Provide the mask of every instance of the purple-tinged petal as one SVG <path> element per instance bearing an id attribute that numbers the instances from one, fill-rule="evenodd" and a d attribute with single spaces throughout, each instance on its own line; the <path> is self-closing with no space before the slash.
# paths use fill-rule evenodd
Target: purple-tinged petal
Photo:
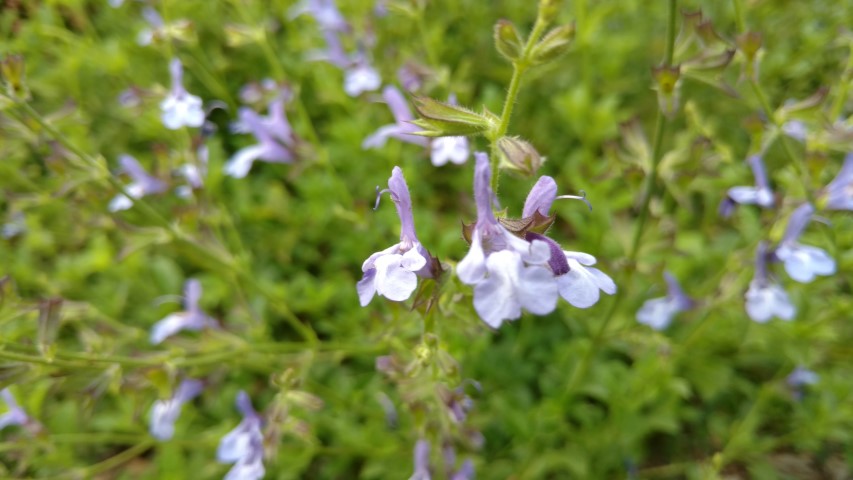
<path id="1" fill-rule="evenodd" d="M 430 156 L 431 162 L 434 166 L 443 166 L 449 161 L 455 164 L 460 165 L 465 163 L 470 153 L 468 141 L 466 137 L 455 136 L 453 137 L 441 137 L 433 139 L 430 144 L 431 150 Z"/>
<path id="2" fill-rule="evenodd" d="M 403 95 L 396 87 L 390 85 L 383 88 L 382 95 L 386 103 L 391 111 L 396 123 L 400 124 L 404 124 L 412 121 L 414 118 L 409 107 L 408 103 Z"/>
<path id="3" fill-rule="evenodd" d="M 234 178 L 244 178 L 251 169 L 254 162 L 262 157 L 267 149 L 262 145 L 253 145 L 241 149 L 233 155 L 223 168 L 225 174 Z"/>
<path id="4" fill-rule="evenodd" d="M 673 300 L 675 305 L 678 307 L 679 311 L 693 308 L 694 302 L 690 297 L 686 295 L 675 277 L 670 272 L 664 272 L 664 277 L 667 284 L 667 296 Z"/>
<path id="5" fill-rule="evenodd" d="M 564 251 L 565 256 L 569 259 L 575 260 L 582 265 L 588 266 L 595 265 L 597 261 L 595 257 L 591 255 L 582 252 Z"/>
<path id="6" fill-rule="evenodd" d="M 17 403 L 8 388 L 0 389 L 0 395 L 8 407 L 8 411 L 0 415 L 0 430 L 12 425 L 22 426 L 29 422 L 29 417 Z"/>
<path id="7" fill-rule="evenodd" d="M 558 299 L 558 287 L 553 274 L 547 268 L 536 266 L 522 268 L 519 276 L 517 289 L 519 302 L 522 308 L 536 315 L 545 315 L 551 313 L 556 307 Z"/>
<path id="8" fill-rule="evenodd" d="M 412 243 L 417 241 L 414 224 L 410 194 L 401 169 L 396 165 L 392 171 L 392 175 L 389 179 L 388 186 L 391 193 L 391 198 L 396 207 L 401 224 L 401 234 L 400 239 L 404 246 L 407 242 Z"/>
<path id="9" fill-rule="evenodd" d="M 775 316 L 783 320 L 792 320 L 796 313 L 796 309 L 790 301 L 784 290 L 779 286 L 775 284 L 768 284 L 762 285 L 754 279 L 745 295 L 746 301 L 746 309 L 747 313 L 752 320 L 761 323 L 765 323 Z"/>
<path id="10" fill-rule="evenodd" d="M 617 289 L 611 278 L 596 268 L 583 266 L 579 261 L 566 255 L 570 269 L 568 273 L 557 278 L 560 295 L 572 305 L 578 308 L 588 308 L 597 303 L 600 297 L 599 290 L 612 295 Z"/>
<path id="11" fill-rule="evenodd" d="M 473 285 L 479 283 L 485 278 L 486 272 L 485 254 L 481 242 L 481 236 L 479 230 L 475 229 L 472 235 L 472 240 L 468 254 L 458 263 L 456 271 L 459 278 L 464 284 Z"/>
<path id="12" fill-rule="evenodd" d="M 459 470 L 454 473 L 449 480 L 474 480 L 475 476 L 475 472 L 473 462 L 469 459 L 462 463 L 462 465 Z"/>
<path id="13" fill-rule="evenodd" d="M 372 299 L 376 292 L 375 283 L 376 268 L 372 268 L 364 272 L 362 279 L 357 284 L 357 290 L 359 297 L 360 305 L 363 307 L 367 306 Z"/>
<path id="14" fill-rule="evenodd" d="M 187 311 L 195 312 L 200 310 L 198 305 L 202 294 L 202 290 L 201 283 L 196 279 L 190 279 L 185 282 L 184 289 L 184 305 Z"/>
<path id="15" fill-rule="evenodd" d="M 417 440 L 414 450 L 414 470 L 412 475 L 409 480 L 431 480 L 431 477 L 429 465 L 429 459 L 430 445 L 428 441 L 424 439 Z"/>
<path id="16" fill-rule="evenodd" d="M 516 290 L 519 280 L 518 276 L 522 267 L 522 262 L 520 257 L 517 253 L 506 250 L 502 250 L 487 256 L 486 263 L 489 275 L 486 279 L 477 284 L 474 289 L 474 307 L 481 319 L 493 328 L 498 328 L 506 320 L 515 320 L 521 316 L 521 307 Z"/>
<path id="17" fill-rule="evenodd" d="M 826 186 L 827 198 L 827 203 L 826 207 L 831 210 L 853 210 L 853 153 L 848 153 L 845 157 L 845 159 L 841 169 L 835 178 Z"/>
<path id="18" fill-rule="evenodd" d="M 150 342 L 155 345 L 159 344 L 167 338 L 187 328 L 187 319 L 188 315 L 184 312 L 180 312 L 178 313 L 169 315 L 156 323 L 151 329 L 150 338 Z"/>
<path id="19" fill-rule="evenodd" d="M 762 157 L 759 155 L 752 155 L 747 160 L 753 172 L 756 186 L 760 189 L 769 190 L 769 183 Z"/>
<path id="20" fill-rule="evenodd" d="M 527 232 L 525 236 L 526 239 L 531 242 L 538 240 L 547 244 L 549 248 L 549 256 L 548 263 L 554 275 L 557 276 L 562 275 L 568 272 L 569 268 L 566 256 L 560 245 L 553 240 L 543 235 L 532 232 Z"/>
<path id="21" fill-rule="evenodd" d="M 672 318 L 679 310 L 671 297 L 664 297 L 647 300 L 637 312 L 636 317 L 638 322 L 659 331 L 667 328 L 671 322 Z"/>
<path id="22" fill-rule="evenodd" d="M 491 180 L 491 165 L 487 154 L 483 152 L 475 152 L 474 156 L 476 160 L 474 175 L 474 192 L 478 215 L 478 227 L 497 224 L 492 208 L 494 197 L 490 184 Z"/>
<path id="23" fill-rule="evenodd" d="M 401 264 L 402 268 L 412 272 L 418 272 L 427 265 L 427 259 L 420 251 L 418 243 L 416 245 L 404 254 L 403 253 Z"/>
<path id="24" fill-rule="evenodd" d="M 556 182 L 552 177 L 546 176 L 541 176 L 528 195 L 524 205 L 522 217 L 527 218 L 532 216 L 538 211 L 542 216 L 547 216 L 552 204 L 556 198 L 558 189 Z"/>
<path id="25" fill-rule="evenodd" d="M 801 366 L 798 366 L 787 376 L 786 381 L 789 386 L 793 388 L 799 388 L 803 386 L 816 384 L 819 380 L 818 374 Z"/>
<path id="26" fill-rule="evenodd" d="M 808 131 L 806 127 L 805 123 L 799 120 L 791 120 L 784 123 L 782 127 L 782 132 L 787 135 L 801 142 L 805 142 L 806 140 Z"/>
<path id="27" fill-rule="evenodd" d="M 810 221 L 815 209 L 810 203 L 806 203 L 799 206 L 790 216 L 783 238 L 780 243 L 789 243 L 796 242 Z"/>
<path id="28" fill-rule="evenodd" d="M 363 62 L 349 68 L 345 72 L 344 89 L 347 94 L 352 97 L 356 97 L 367 91 L 373 91 L 377 89 L 381 86 L 381 78 L 377 70 L 368 64 Z"/>
<path id="29" fill-rule="evenodd" d="M 417 275 L 413 272 L 401 267 L 402 255 L 396 254 L 379 257 L 375 262 L 376 272 L 375 282 L 377 294 L 385 297 L 393 301 L 404 301 L 408 299 L 417 287 Z"/>
<path id="30" fill-rule="evenodd" d="M 836 265 L 834 260 L 828 253 L 817 247 L 795 244 L 784 244 L 776 250 L 775 255 L 783 262 L 786 270 L 793 280 L 803 283 L 808 283 L 814 280 L 816 275 L 833 275 L 836 271 Z"/>

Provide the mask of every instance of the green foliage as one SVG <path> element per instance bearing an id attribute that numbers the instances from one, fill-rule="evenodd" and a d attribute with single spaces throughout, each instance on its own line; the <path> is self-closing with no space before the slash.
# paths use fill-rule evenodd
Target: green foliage
<path id="1" fill-rule="evenodd" d="M 337 2 L 352 29 L 343 47 L 364 49 L 386 84 L 397 84 L 397 70 L 406 64 L 425 74 L 419 97 L 420 126 L 434 133 L 485 134 L 469 139 L 478 151 L 504 137 L 505 166 L 555 177 L 562 195 L 585 191 L 594 211 L 576 202 L 555 202 L 549 235 L 569 250 L 593 253 L 620 290 L 585 311 L 562 303 L 552 315 L 524 317 L 493 332 L 476 317 L 468 288 L 451 273 L 467 250 L 461 226 L 477 218 L 471 191 L 472 165 L 433 167 L 425 149 L 391 139 L 383 149 L 361 150 L 363 139 L 392 120 L 377 91 L 349 98 L 338 67 L 305 58 L 325 44 L 317 23 L 308 15 L 290 19 L 291 0 L 127 2 L 116 9 L 99 0 L 7 2 L 0 15 L 4 83 L 0 105 L 0 224 L 7 233 L 0 237 L 0 381 L 36 423 L 0 430 L 0 478 L 221 478 L 231 467 L 216 462 L 217 443 L 241 421 L 233 399 L 243 389 L 265 416 L 266 478 L 407 478 L 412 473 L 412 450 L 419 437 L 431 440 L 433 474 L 444 479 L 443 443 L 475 463 L 478 478 L 849 478 L 853 461 L 853 359 L 849 346 L 853 338 L 853 219 L 849 212 L 820 212 L 800 241 L 825 249 L 836 261 L 838 274 L 800 285 L 775 269 L 798 312 L 793 322 L 752 323 L 743 309 L 757 244 L 780 239 L 791 210 L 808 198 L 821 206 L 822 189 L 839 171 L 843 154 L 851 151 L 852 3 L 831 1 L 680 2 L 671 61 L 667 62 L 667 2 L 627 0 L 544 2 L 550 33 L 530 2 L 387 0 L 388 15 L 376 16 L 372 0 Z M 398 241 L 399 223 L 390 204 L 373 211 L 375 185 L 384 185 L 394 165 L 401 166 L 410 185 L 419 240 L 447 267 L 444 277 L 422 282 L 416 300 L 396 304 L 379 297 L 362 309 L 355 289 L 365 257 Z M 285 109 L 299 140 L 299 159 L 292 165 L 258 162 L 244 180 L 224 176 L 223 165 L 253 138 L 231 131 L 244 85 L 266 78 L 288 85 L 292 96 Z M 217 132 L 204 140 L 197 129 L 168 130 L 161 124 L 159 103 L 169 90 L 169 59 L 182 60 L 187 91 L 224 106 L 208 115 Z M 150 326 L 180 309 L 182 287 L 192 277 L 204 287 L 200 305 L 222 328 L 180 333 L 157 346 L 149 343 Z M 666 295 L 662 271 L 671 271 L 698 304 L 661 333 L 635 322 L 635 313 L 645 300 Z M 726 221 L 716 211 L 728 188 L 754 182 L 745 158 L 761 150 L 778 200 L 773 210 L 742 205 Z M 147 431 L 152 403 L 170 397 L 183 378 L 205 379 L 205 391 L 182 409 L 173 440 L 158 442 Z M 170 187 L 124 212 L 106 208 L 125 183 L 116 159 L 126 152 Z M 197 162 L 202 140 L 210 152 L 205 186 L 186 199 L 176 195 L 180 165 Z M 518 218 L 533 179 L 502 175 L 498 193 L 509 218 Z M 136 43 L 149 2 L 167 24 L 146 47 Z M 459 387 L 475 404 L 464 423 L 453 423 L 444 404 Z M 784 379 L 799 364 L 819 373 L 820 380 L 796 396 Z M 780 135 L 780 126 L 788 120 L 802 120 L 810 131 L 805 144 Z M 117 98 L 131 87 L 139 101 L 123 106 Z M 439 102 L 454 93 L 471 111 Z M 388 357 L 395 367 L 377 371 L 377 357 Z M 397 406 L 395 423 L 380 398 Z M 518 72 L 518 90 L 507 87 Z"/>

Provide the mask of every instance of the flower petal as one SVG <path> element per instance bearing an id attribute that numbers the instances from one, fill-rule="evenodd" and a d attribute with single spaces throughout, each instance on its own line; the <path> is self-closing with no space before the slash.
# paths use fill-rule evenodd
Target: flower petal
<path id="1" fill-rule="evenodd" d="M 378 294 L 394 301 L 403 301 L 409 298 L 417 286 L 417 278 L 416 274 L 401 267 L 402 255 L 396 254 L 381 256 L 375 261 L 376 273 L 375 283 L 377 295 Z"/>
<path id="2" fill-rule="evenodd" d="M 493 328 L 498 328 L 504 320 L 513 320 L 521 317 L 521 306 L 518 300 L 516 289 L 519 280 L 518 275 L 522 265 L 521 257 L 515 252 L 504 250 L 491 254 L 486 260 L 489 276 L 474 287 L 474 307 L 480 317 Z"/>
<path id="3" fill-rule="evenodd" d="M 524 309 L 536 315 L 544 315 L 552 312 L 556 307 L 558 299 L 558 289 L 554 275 L 547 268 L 539 266 L 532 266 L 521 269 L 519 281 L 517 285 L 519 302 Z"/>
<path id="4" fill-rule="evenodd" d="M 636 317 L 637 321 L 659 331 L 668 327 L 671 322 L 673 316 L 677 313 L 677 309 L 672 300 L 666 297 L 647 300 L 637 312 Z"/>
<path id="5" fill-rule="evenodd" d="M 359 297 L 360 304 L 363 308 L 368 305 L 372 299 L 376 291 L 375 284 L 376 269 L 368 269 L 364 274 L 361 280 L 357 284 L 357 290 Z"/>
<path id="6" fill-rule="evenodd" d="M 468 254 L 458 263 L 456 271 L 459 278 L 463 283 L 470 285 L 476 284 L 484 279 L 486 272 L 486 261 L 484 252 L 482 247 L 479 230 L 475 228 Z"/>
<path id="7" fill-rule="evenodd" d="M 265 152 L 264 146 L 260 145 L 253 145 L 239 150 L 231 158 L 224 168 L 225 174 L 235 178 L 242 178 L 246 176 L 250 170 L 255 160 L 259 159 Z"/>
<path id="8" fill-rule="evenodd" d="M 556 182 L 552 177 L 546 176 L 541 176 L 529 193 L 525 202 L 523 209 L 522 217 L 527 218 L 533 216 L 537 211 L 544 216 L 548 216 L 548 212 L 556 197 L 558 188 Z"/>

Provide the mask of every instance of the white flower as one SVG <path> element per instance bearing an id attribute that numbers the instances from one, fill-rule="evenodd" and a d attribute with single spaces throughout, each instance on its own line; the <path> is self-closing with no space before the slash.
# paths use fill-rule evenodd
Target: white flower
<path id="1" fill-rule="evenodd" d="M 673 317 L 680 312 L 692 308 L 693 304 L 692 300 L 684 294 L 675 278 L 669 272 L 665 272 L 664 274 L 668 287 L 668 292 L 666 297 L 647 300 L 636 314 L 637 322 L 647 325 L 656 330 L 662 330 L 668 327 L 671 322 Z"/>
<path id="2" fill-rule="evenodd" d="M 771 283 L 766 284 L 753 280 L 745 296 L 746 300 L 746 310 L 751 319 L 760 323 L 765 323 L 775 316 L 783 320 L 792 320 L 796 313 L 796 309 L 789 299 L 788 295 L 779 285 Z"/>
<path id="3" fill-rule="evenodd" d="M 180 414 L 183 404 L 189 402 L 201 392 L 203 385 L 201 381 L 192 379 L 182 381 L 172 398 L 165 400 L 159 400 L 155 401 L 152 407 L 150 425 L 150 434 L 159 440 L 166 440 L 171 439 L 174 434 L 175 424 Z"/>
<path id="4" fill-rule="evenodd" d="M 377 70 L 364 61 L 360 61 L 345 70 L 344 88 L 345 92 L 351 97 L 355 97 L 366 91 L 376 91 L 381 85 L 381 78 Z"/>
<path id="5" fill-rule="evenodd" d="M 556 277 L 560 296 L 572 305 L 578 308 L 588 308 L 598 302 L 601 290 L 610 295 L 616 293 L 616 285 L 610 277 L 596 268 L 589 267 L 597 262 L 594 256 L 585 253 L 564 251 L 565 256 L 569 266 L 569 272 Z"/>
<path id="6" fill-rule="evenodd" d="M 811 204 L 806 203 L 797 208 L 791 215 L 783 238 L 775 252 L 776 258 L 783 262 L 786 270 L 793 280 L 803 283 L 808 283 L 814 280 L 816 275 L 833 275 L 836 271 L 835 261 L 823 249 L 798 243 L 798 239 L 809 223 L 814 210 Z"/>
<path id="7" fill-rule="evenodd" d="M 187 92 L 182 84 L 183 68 L 181 62 L 177 59 L 173 59 L 170 63 L 170 71 L 172 82 L 172 87 L 170 93 L 160 104 L 162 113 L 161 118 L 166 127 L 174 130 L 185 126 L 192 127 L 199 127 L 204 123 L 205 114 L 202 108 L 202 100 L 198 97 Z"/>
<path id="8" fill-rule="evenodd" d="M 431 149 L 431 161 L 434 166 L 443 166 L 449 161 L 457 165 L 466 163 L 469 153 L 469 147 L 468 138 L 461 136 L 454 136 L 452 137 L 440 137 L 433 139 L 430 145 Z"/>

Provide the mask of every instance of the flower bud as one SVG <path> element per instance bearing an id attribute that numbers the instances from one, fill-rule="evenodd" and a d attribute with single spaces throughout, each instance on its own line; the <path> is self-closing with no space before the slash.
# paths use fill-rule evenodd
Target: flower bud
<path id="1" fill-rule="evenodd" d="M 571 45 L 575 34 L 575 28 L 574 24 L 569 24 L 554 28 L 545 35 L 533 48 L 530 54 L 530 61 L 535 64 L 545 63 L 553 60 L 566 53 Z"/>
<path id="2" fill-rule="evenodd" d="M 538 19 L 546 24 L 552 23 L 556 18 L 562 3 L 561 0 L 540 0 L 538 8 Z"/>
<path id="3" fill-rule="evenodd" d="M 425 129 L 415 134 L 430 137 L 453 136 L 464 136 L 484 133 L 490 130 L 497 124 L 498 120 L 496 116 L 487 111 L 482 114 L 476 113 L 464 107 L 443 102 L 426 97 L 415 97 L 415 109 L 421 118 L 410 123 Z"/>
<path id="4" fill-rule="evenodd" d="M 517 137 L 503 137 L 498 140 L 497 144 L 501 154 L 500 157 L 501 165 L 513 170 L 521 173 L 526 176 L 534 176 L 544 161 L 544 160 L 532 145 L 528 142 Z"/>
<path id="5" fill-rule="evenodd" d="M 655 80 L 658 94 L 659 107 L 663 113 L 669 117 L 674 116 L 679 107 L 680 66 L 667 66 L 663 65 L 653 69 L 653 76 Z"/>
<path id="6" fill-rule="evenodd" d="M 494 37 L 496 49 L 505 57 L 511 61 L 517 60 L 521 57 L 523 49 L 523 42 L 518 31 L 513 23 L 507 20 L 500 19 L 494 26 Z"/>
<path id="7" fill-rule="evenodd" d="M 758 54 L 762 44 L 762 35 L 757 32 L 747 32 L 739 36 L 736 40 L 738 48 L 743 54 L 746 60 L 743 73 L 749 78 L 756 78 L 758 67 Z"/>
<path id="8" fill-rule="evenodd" d="M 29 91 L 26 85 L 25 66 L 23 56 L 18 54 L 9 54 L 0 63 L 0 73 L 8 96 L 25 100 L 29 98 Z"/>

